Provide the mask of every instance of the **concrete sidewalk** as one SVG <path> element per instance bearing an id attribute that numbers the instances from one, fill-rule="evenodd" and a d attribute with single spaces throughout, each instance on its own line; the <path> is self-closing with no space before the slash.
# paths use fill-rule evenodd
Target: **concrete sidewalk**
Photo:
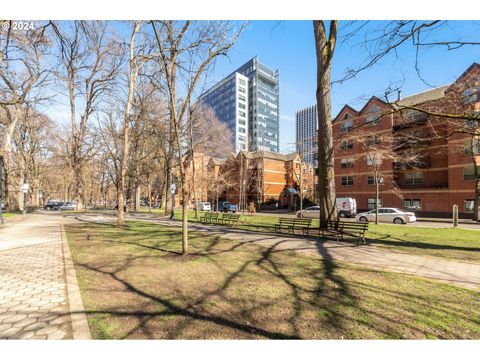
<path id="1" fill-rule="evenodd" d="M 429 256 L 407 254 L 380 249 L 370 245 L 357 245 L 352 243 L 332 241 L 320 241 L 310 238 L 288 236 L 280 234 L 254 232 L 214 225 L 207 225 L 195 223 L 189 223 L 189 230 L 206 232 L 210 235 L 259 244 L 266 247 L 272 247 L 276 250 L 292 250 L 323 258 L 343 261 L 349 263 L 362 265 L 381 270 L 407 274 L 448 283 L 467 288 L 480 290 L 480 264 Z M 182 227 L 180 222 L 148 215 L 138 215 L 132 216 L 127 215 L 130 219 L 147 221 L 177 227 Z M 114 220 L 114 216 L 107 214 L 99 215 L 92 215 L 77 216 L 82 220 L 103 222 Z"/>
<path id="2" fill-rule="evenodd" d="M 5 228 L 0 230 L 0 339 L 58 339 L 89 338 L 88 332 L 78 336 L 78 323 L 72 327 L 72 320 L 78 318 L 77 314 L 71 316 L 71 305 L 68 295 L 72 288 L 72 284 L 67 284 L 66 273 L 66 266 L 71 275 L 71 265 L 66 262 L 69 258 L 64 256 L 65 249 L 69 254 L 67 241 L 62 235 L 62 223 L 65 219 L 59 216 L 30 214 L 11 223 Z M 79 309 L 78 302 L 75 306 L 75 312 Z M 86 323 L 86 318 L 82 322 L 83 327 Z"/>

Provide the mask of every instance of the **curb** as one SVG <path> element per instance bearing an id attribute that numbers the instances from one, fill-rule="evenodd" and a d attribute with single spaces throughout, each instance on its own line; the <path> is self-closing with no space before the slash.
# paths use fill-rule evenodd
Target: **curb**
<path id="1" fill-rule="evenodd" d="M 89 340 L 91 339 L 90 331 L 78 284 L 76 275 L 64 227 L 62 223 L 61 228 L 62 246 L 64 255 L 65 267 L 65 274 L 67 289 L 69 307 L 72 324 L 73 336 L 74 340 L 78 339 Z"/>

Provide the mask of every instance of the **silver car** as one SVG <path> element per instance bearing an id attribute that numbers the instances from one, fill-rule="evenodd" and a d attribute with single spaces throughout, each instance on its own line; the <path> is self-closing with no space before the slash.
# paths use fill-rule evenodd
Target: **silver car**
<path id="1" fill-rule="evenodd" d="M 297 211 L 296 215 L 298 219 L 299 218 L 301 217 L 306 218 L 319 218 L 320 214 L 320 207 L 318 206 L 311 206 L 301 211 Z M 301 215 L 302 213 L 302 217 Z"/>
<path id="2" fill-rule="evenodd" d="M 378 211 L 379 215 L 378 221 L 381 222 L 387 223 L 404 224 L 414 222 L 416 221 L 416 215 L 412 212 L 406 212 L 400 209 L 396 208 L 379 208 Z M 357 214 L 355 218 L 356 222 L 375 222 L 376 212 L 375 208 L 370 211 Z"/>

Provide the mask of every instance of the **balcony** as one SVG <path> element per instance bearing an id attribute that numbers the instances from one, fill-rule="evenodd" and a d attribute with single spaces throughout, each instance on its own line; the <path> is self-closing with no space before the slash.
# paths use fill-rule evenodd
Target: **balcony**
<path id="1" fill-rule="evenodd" d="M 416 169 L 429 168 L 431 167 L 431 159 L 429 155 L 424 155 L 420 156 L 416 159 L 412 161 L 406 162 L 393 162 L 393 169 L 396 171 L 412 169 Z"/>
<path id="2" fill-rule="evenodd" d="M 428 116 L 427 114 L 420 112 L 413 112 L 404 115 L 403 119 L 399 119 L 397 122 L 396 120 L 392 130 L 398 130 L 411 127 L 418 126 L 426 124 Z"/>
<path id="3" fill-rule="evenodd" d="M 431 141 L 429 138 L 429 134 L 425 133 L 424 133 L 417 135 L 407 136 L 401 139 L 395 139 L 393 142 L 393 146 L 395 150 L 399 150 L 409 148 L 418 148 L 427 147 L 431 145 Z"/>

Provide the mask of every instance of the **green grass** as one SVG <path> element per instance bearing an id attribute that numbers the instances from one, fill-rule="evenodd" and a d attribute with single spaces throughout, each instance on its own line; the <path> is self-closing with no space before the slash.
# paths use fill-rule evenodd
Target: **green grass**
<path id="1" fill-rule="evenodd" d="M 94 338 L 216 339 L 287 338 L 329 339 L 454 338 L 480 338 L 480 297 L 478 292 L 410 276 L 385 272 L 334 262 L 273 247 L 269 248 L 249 243 L 225 239 L 194 232 L 190 233 L 190 257 L 181 256 L 180 229 L 146 222 L 129 222 L 124 229 L 109 225 L 85 223 L 67 225 L 66 230 L 90 327 Z"/>
<path id="2" fill-rule="evenodd" d="M 408 226 L 388 225 L 378 225 L 370 224 L 367 236 L 374 245 L 397 251 L 407 252 L 422 255 L 426 255 L 437 256 L 467 261 L 480 262 L 480 231 L 476 230 L 472 230 L 447 228 L 432 228 Z"/>
<path id="3" fill-rule="evenodd" d="M 369 224 L 369 229 L 366 236 L 370 244 L 388 249 L 393 251 L 435 256 L 467 261 L 480 262 L 480 232 L 476 230 L 441 228 L 436 228 L 418 227 L 406 225 L 380 224 L 381 225 Z M 273 231 L 272 226 L 278 222 L 278 216 L 258 215 L 241 215 L 240 222 L 238 228 L 251 231 Z M 194 211 L 189 211 L 188 216 L 190 222 L 199 222 L 199 219 L 194 219 Z M 175 219 L 181 219 L 181 211 L 175 210 Z M 317 219 L 313 219 L 312 226 L 318 226 L 319 224 Z"/>
<path id="4" fill-rule="evenodd" d="M 20 215 L 20 213 L 10 212 L 2 212 L 2 216 L 5 218 L 13 217 L 19 215 Z"/>

